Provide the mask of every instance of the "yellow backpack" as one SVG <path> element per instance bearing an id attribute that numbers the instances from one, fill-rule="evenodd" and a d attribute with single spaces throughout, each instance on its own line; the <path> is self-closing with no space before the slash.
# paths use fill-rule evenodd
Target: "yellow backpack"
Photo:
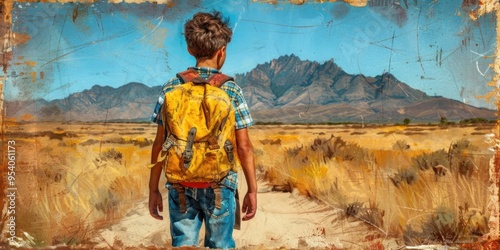
<path id="1" fill-rule="evenodd" d="M 165 101 L 162 108 L 163 123 L 166 131 L 166 137 L 159 160 L 164 160 L 164 169 L 167 180 L 171 183 L 190 182 L 217 182 L 227 175 L 230 170 L 236 170 L 237 162 L 235 131 L 235 118 L 234 109 L 227 93 L 220 88 L 225 82 L 233 79 L 223 74 L 214 74 L 207 80 L 202 78 L 195 70 L 191 69 L 177 74 L 183 83 L 165 94 Z"/>

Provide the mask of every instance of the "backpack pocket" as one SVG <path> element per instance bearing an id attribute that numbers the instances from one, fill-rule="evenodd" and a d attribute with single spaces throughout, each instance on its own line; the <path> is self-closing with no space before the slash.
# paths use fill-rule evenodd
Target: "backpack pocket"
<path id="1" fill-rule="evenodd" d="M 168 181 L 174 183 L 183 181 L 202 182 L 217 182 L 228 174 L 229 171 L 234 168 L 236 162 L 230 162 L 228 156 L 223 147 L 216 149 L 210 149 L 206 142 L 195 143 L 192 148 L 193 152 L 193 156 L 189 165 L 186 169 L 183 154 L 185 146 L 174 146 L 168 151 L 165 166 L 165 173 Z"/>

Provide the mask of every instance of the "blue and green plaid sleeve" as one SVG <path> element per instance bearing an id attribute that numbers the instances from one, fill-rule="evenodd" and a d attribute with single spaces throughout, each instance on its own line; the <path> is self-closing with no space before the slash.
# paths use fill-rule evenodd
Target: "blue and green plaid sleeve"
<path id="1" fill-rule="evenodd" d="M 221 89 L 225 90 L 233 102 L 233 106 L 235 110 L 236 122 L 236 130 L 246 128 L 252 126 L 254 122 L 251 116 L 248 106 L 241 89 L 236 83 L 232 81 L 228 81 L 223 86 L 222 84 Z"/>

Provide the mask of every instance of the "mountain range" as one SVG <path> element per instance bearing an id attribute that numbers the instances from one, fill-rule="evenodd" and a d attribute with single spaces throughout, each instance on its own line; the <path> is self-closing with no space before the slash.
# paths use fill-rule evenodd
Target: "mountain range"
<path id="1" fill-rule="evenodd" d="M 235 81 L 241 86 L 255 121 L 260 122 L 299 123 L 344 122 L 396 123 L 408 119 L 419 122 L 439 122 L 442 116 L 450 121 L 474 118 L 496 119 L 496 111 L 472 106 L 458 101 L 442 97 L 430 96 L 420 90 L 414 89 L 387 72 L 378 76 L 367 76 L 360 74 L 348 74 L 332 60 L 322 63 L 304 60 L 292 54 L 258 65 L 247 73 L 235 75 Z M 9 101 L 5 103 L 6 117 L 20 117 L 29 113 L 35 120 L 44 121 L 148 121 L 162 86 L 149 87 L 141 83 L 132 82 L 117 88 L 95 85 L 90 89 L 73 94 L 63 99 L 48 101 L 41 99 L 30 101 Z"/>

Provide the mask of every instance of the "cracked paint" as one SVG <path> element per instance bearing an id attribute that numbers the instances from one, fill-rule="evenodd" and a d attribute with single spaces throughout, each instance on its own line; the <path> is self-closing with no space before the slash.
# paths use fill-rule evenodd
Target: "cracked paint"
<path id="1" fill-rule="evenodd" d="M 1 55 L 0 62 L 3 74 L 0 74 L 0 106 L 2 112 L 1 120 L 3 141 L 5 141 L 5 120 L 3 108 L 3 93 L 9 67 L 10 67 L 15 56 L 12 51 L 12 47 L 26 43 L 31 39 L 30 34 L 19 34 L 13 33 L 10 27 L 12 23 L 12 16 L 13 0 L 8 0 L 0 3 L 0 37 L 4 38 L 0 46 Z M 500 194 L 499 192 L 500 186 L 499 180 L 500 176 L 500 127 L 497 123 L 492 141 L 492 146 L 496 153 L 493 159 L 491 159 L 490 169 L 491 191 L 489 208 L 491 212 L 490 221 L 490 237 L 495 238 L 500 237 L 500 216 L 499 212 Z M 498 21 L 500 18 L 500 2 L 493 0 L 485 1 L 463 0 L 462 8 L 469 16 L 473 21 L 488 13 L 495 13 Z M 496 99 L 497 109 L 500 108 L 500 49 L 498 45 L 500 42 L 500 22 L 496 22 L 497 35 L 496 42 L 497 46 L 494 52 L 495 62 L 490 66 L 495 73 L 494 79 L 488 85 L 496 88 L 488 95 L 490 99 Z M 157 19 L 152 21 L 145 21 L 138 25 L 148 26 L 151 30 L 162 29 L 161 32 L 145 32 L 138 40 L 138 42 L 148 42 L 160 48 L 164 46 L 162 42 L 168 34 L 169 31 L 163 28 L 159 28 L 159 24 L 164 20 Z M 46 79 L 51 76 L 45 71 L 30 71 L 29 69 L 40 65 L 35 61 L 17 58 L 16 63 L 23 63 L 27 70 L 22 73 L 27 75 L 33 83 L 40 79 Z M 73 10 L 71 22 L 78 23 L 82 16 L 84 5 L 88 5 L 96 2 L 92 0 L 48 0 L 42 2 L 66 4 L 67 3 L 79 3 L 83 6 L 78 6 Z M 402 4 L 396 5 L 387 13 L 387 18 L 392 20 L 395 24 L 402 25 L 407 21 L 404 10 L 404 5 L 408 1 L 402 1 Z M 155 11 L 162 11 L 162 8 L 154 8 L 158 5 L 165 5 L 165 8 L 171 8 L 175 5 L 174 1 L 166 0 L 153 1 L 135 0 L 110 0 L 109 3 L 122 3 L 135 4 L 148 3 L 152 4 Z M 279 0 L 253 0 L 254 4 L 262 3 L 275 5 L 286 4 L 302 5 L 307 2 L 303 0 L 277 1 Z M 370 7 L 370 3 L 375 5 L 383 1 L 353 0 L 344 0 L 343 2 L 361 8 Z M 442 54 L 436 51 L 437 65 L 442 59 Z M 487 69 L 482 69 L 477 66 L 477 71 L 483 76 Z M 338 19 L 342 19 L 343 13 L 333 13 Z M 338 2 L 336 1 L 314 1 L 319 4 L 325 2 Z M 55 57 L 52 61 L 56 61 L 62 58 L 63 57 Z M 6 184 L 1 182 L 3 186 L 1 187 L 4 191 Z M 17 3 L 30 2 L 32 1 L 17 1 Z M 148 15 L 147 11 L 140 13 L 143 15 Z M 4 179 L 6 171 L 2 171 Z M 421 69 L 425 72 L 423 65 Z M 86 29 L 82 25 L 81 29 Z M 2 164 L 3 168 L 7 164 Z M 467 43 L 466 39 L 463 43 Z M 425 80 L 425 76 L 421 77 Z M 2 163 L 5 163 L 3 158 Z"/>

